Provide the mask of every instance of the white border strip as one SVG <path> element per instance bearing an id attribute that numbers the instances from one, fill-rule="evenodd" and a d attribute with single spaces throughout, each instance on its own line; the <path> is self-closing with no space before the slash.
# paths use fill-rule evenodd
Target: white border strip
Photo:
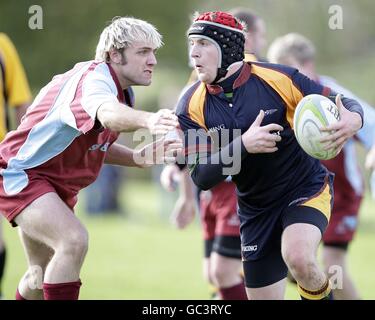
<path id="1" fill-rule="evenodd" d="M 234 28 L 232 27 L 217 23 L 213 22 L 211 22 L 203 20 L 198 20 L 193 23 L 192 26 L 196 23 L 200 23 L 205 24 L 212 25 L 223 28 L 231 30 L 235 32 L 238 32 L 244 34 L 244 31 L 239 29 Z"/>

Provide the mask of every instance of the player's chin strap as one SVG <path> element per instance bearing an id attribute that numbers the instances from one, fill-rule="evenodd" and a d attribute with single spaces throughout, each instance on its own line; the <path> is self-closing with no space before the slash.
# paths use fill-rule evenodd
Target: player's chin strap
<path id="1" fill-rule="evenodd" d="M 216 77 L 212 83 L 212 84 L 216 84 L 220 79 L 225 77 L 228 72 L 228 69 L 220 68 L 218 68 L 217 75 Z"/>
<path id="2" fill-rule="evenodd" d="M 216 77 L 212 83 L 213 85 L 217 84 L 218 81 L 226 76 L 228 72 L 231 67 L 235 67 L 237 65 L 242 65 L 243 63 L 243 61 L 238 61 L 233 63 L 226 69 L 222 67 L 219 67 L 217 72 L 217 76 Z"/>

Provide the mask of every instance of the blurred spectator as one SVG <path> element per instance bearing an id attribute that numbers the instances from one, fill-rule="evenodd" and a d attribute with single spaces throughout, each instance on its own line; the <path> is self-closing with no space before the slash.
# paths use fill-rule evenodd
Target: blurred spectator
<path id="1" fill-rule="evenodd" d="M 263 61 L 262 54 L 263 49 L 267 46 L 266 30 L 266 26 L 264 20 L 249 9 L 241 7 L 237 7 L 230 10 L 229 12 L 234 16 L 246 24 L 247 30 L 246 34 L 245 49 L 245 60 L 250 61 Z"/>
<path id="2" fill-rule="evenodd" d="M 120 188 L 122 181 L 122 168 L 117 166 L 107 165 L 103 165 L 97 180 L 86 188 L 86 210 L 88 214 L 94 215 L 98 215 L 110 212 L 113 213 L 123 213 L 122 209 L 119 202 L 119 194 Z"/>
<path id="3" fill-rule="evenodd" d="M 366 161 L 366 166 L 370 169 L 375 170 L 375 109 L 343 87 L 330 77 L 318 75 L 315 69 L 315 48 L 311 41 L 298 33 L 290 33 L 275 40 L 271 45 L 268 52 L 268 58 L 270 62 L 289 65 L 294 67 L 312 79 L 324 86 L 329 87 L 334 91 L 342 93 L 347 97 L 355 99 L 361 104 L 365 114 L 363 128 L 345 144 L 341 152 L 333 159 L 321 162 L 335 174 L 334 187 L 334 204 L 329 224 L 323 237 L 323 262 L 328 276 L 332 266 L 341 266 L 343 274 L 343 286 L 334 290 L 334 299 L 359 299 L 359 294 L 348 271 L 347 262 L 348 247 L 352 240 L 357 228 L 359 211 L 364 192 L 363 178 L 358 165 L 356 152 L 354 144 L 356 140 L 364 145 L 369 151 Z"/>
<path id="4" fill-rule="evenodd" d="M 6 34 L 0 32 L 0 142 L 5 136 L 7 131 L 12 130 L 12 122 L 18 125 L 32 98 L 26 76 L 21 62 L 18 55 L 17 51 L 12 42 Z M 6 255 L 5 243 L 2 232 L 2 216 L 0 216 L 0 299 L 2 295 L 1 284 L 4 271 Z M 11 114 L 13 110 L 15 114 Z"/>

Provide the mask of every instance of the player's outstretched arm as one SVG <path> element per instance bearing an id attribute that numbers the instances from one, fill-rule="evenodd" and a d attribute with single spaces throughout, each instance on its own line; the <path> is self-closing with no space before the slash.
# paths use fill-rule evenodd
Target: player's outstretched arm
<path id="1" fill-rule="evenodd" d="M 162 109 L 155 113 L 152 113 L 133 109 L 123 104 L 119 103 L 108 102 L 101 105 L 97 112 L 97 118 L 104 127 L 119 132 L 128 132 L 143 128 L 149 129 L 152 134 L 165 134 L 178 126 L 178 121 L 176 115 L 170 110 L 166 109 Z"/>
<path id="2" fill-rule="evenodd" d="M 157 164 L 170 163 L 176 161 L 176 157 L 182 152 L 182 142 L 178 140 L 170 140 L 160 139 L 147 145 L 140 149 L 134 150 L 122 145 L 115 143 L 109 148 L 104 162 L 108 164 L 143 168 Z"/>

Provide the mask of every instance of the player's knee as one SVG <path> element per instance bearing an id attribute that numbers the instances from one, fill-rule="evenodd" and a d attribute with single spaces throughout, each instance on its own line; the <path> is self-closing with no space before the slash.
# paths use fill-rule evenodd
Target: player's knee
<path id="1" fill-rule="evenodd" d="M 308 277 L 312 269 L 315 265 L 315 259 L 313 255 L 297 249 L 298 250 L 284 250 L 283 257 L 289 269 L 292 273 L 294 277 L 298 279 Z"/>
<path id="2" fill-rule="evenodd" d="M 68 254 L 74 257 L 81 258 L 85 256 L 87 252 L 88 248 L 88 233 L 86 229 L 82 227 L 68 233 L 66 237 L 63 240 L 61 244 L 61 250 L 62 250 L 64 254 Z"/>
<path id="3" fill-rule="evenodd" d="M 221 286 L 219 285 L 225 280 L 225 276 L 224 271 L 223 273 L 221 269 L 216 266 L 212 266 L 210 274 L 210 279 L 211 277 L 212 281 L 215 285 Z"/>
<path id="4" fill-rule="evenodd" d="M 233 274 L 234 272 L 224 265 L 220 264 L 213 264 L 211 267 L 211 278 L 215 284 L 216 285 L 220 287 L 220 286 L 224 286 L 228 284 L 228 282 L 231 282 L 232 277 L 238 276 L 238 274 Z"/>

